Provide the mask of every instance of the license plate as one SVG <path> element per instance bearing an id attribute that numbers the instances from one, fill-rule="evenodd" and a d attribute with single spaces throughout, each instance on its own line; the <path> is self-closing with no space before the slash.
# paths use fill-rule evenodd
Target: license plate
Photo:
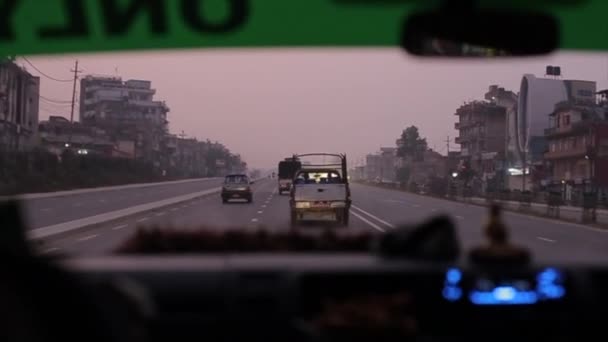
<path id="1" fill-rule="evenodd" d="M 330 208 L 330 203 L 328 202 L 314 202 L 311 204 L 311 208 Z"/>

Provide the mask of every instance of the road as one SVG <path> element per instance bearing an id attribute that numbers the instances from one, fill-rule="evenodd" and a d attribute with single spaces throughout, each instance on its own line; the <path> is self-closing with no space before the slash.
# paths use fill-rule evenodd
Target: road
<path id="1" fill-rule="evenodd" d="M 92 255 L 110 252 L 123 241 L 133 234 L 138 226 L 161 226 L 194 229 L 203 225 L 213 229 L 226 229 L 235 228 L 256 229 L 261 227 L 277 231 L 289 229 L 288 197 L 277 195 L 275 180 L 261 180 L 254 185 L 254 200 L 253 204 L 241 203 L 222 204 L 218 194 L 192 200 L 132 216 L 114 222 L 45 239 L 41 247 L 42 252 L 58 252 L 81 255 Z M 487 209 L 483 207 L 368 186 L 352 184 L 353 204 L 351 215 L 351 224 L 347 231 L 365 231 L 380 234 L 405 224 L 414 224 L 439 214 L 449 214 L 457 226 L 461 242 L 465 249 L 483 242 L 482 228 L 487 218 Z M 514 213 L 504 212 L 504 219 L 511 232 L 512 240 L 531 249 L 536 260 L 547 262 L 555 261 L 578 262 L 604 260 L 608 261 L 608 231 L 577 224 Z M 169 189 L 164 185 L 157 188 L 132 189 L 116 191 L 92 193 L 85 196 L 64 197 L 36 202 L 27 210 L 38 214 L 31 219 L 39 225 L 47 224 L 46 217 L 54 223 L 64 220 L 83 217 L 92 213 L 127 206 L 218 186 L 219 179 L 178 185 Z M 40 210 L 44 204 L 57 209 L 43 215 Z M 73 206 L 78 202 L 82 203 L 81 207 Z"/>
<path id="2" fill-rule="evenodd" d="M 124 208 L 199 191 L 221 186 L 221 178 L 211 178 L 194 181 L 188 181 L 163 185 L 150 186 L 103 191 L 86 192 L 67 196 L 53 197 L 45 197 L 37 199 L 28 199 L 24 201 L 25 214 L 28 218 L 28 226 L 33 229 L 60 223 Z"/>

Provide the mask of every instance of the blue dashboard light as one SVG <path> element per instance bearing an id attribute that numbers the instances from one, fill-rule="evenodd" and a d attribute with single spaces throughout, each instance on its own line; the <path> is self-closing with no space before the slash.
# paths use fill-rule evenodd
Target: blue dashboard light
<path id="1" fill-rule="evenodd" d="M 501 286 L 503 287 L 498 287 L 493 290 L 493 294 L 496 299 L 502 301 L 508 301 L 513 300 L 516 294 L 516 289 L 512 287 L 508 286 Z"/>
<path id="2" fill-rule="evenodd" d="M 472 291 L 469 298 L 472 303 L 476 305 L 522 305 L 535 304 L 538 300 L 537 294 L 533 291 L 521 291 L 511 286 L 500 286 L 490 291 Z"/>
<path id="3" fill-rule="evenodd" d="M 538 287 L 538 291 L 541 296 L 547 299 L 557 299 L 561 298 L 565 296 L 565 290 L 563 286 L 550 284 L 548 285 L 542 285 Z"/>
<path id="4" fill-rule="evenodd" d="M 446 273 L 446 281 L 450 284 L 456 284 L 460 282 L 462 278 L 462 272 L 458 269 L 454 268 L 450 268 Z"/>
<path id="5" fill-rule="evenodd" d="M 544 284 L 551 283 L 551 284 L 560 281 L 560 274 L 556 269 L 552 268 L 548 268 L 538 274 L 537 277 L 537 281 L 540 283 Z"/>
<path id="6" fill-rule="evenodd" d="M 446 286 L 443 290 L 442 294 L 445 299 L 449 301 L 455 301 L 459 300 L 462 296 L 462 291 L 460 288 L 453 286 Z"/>

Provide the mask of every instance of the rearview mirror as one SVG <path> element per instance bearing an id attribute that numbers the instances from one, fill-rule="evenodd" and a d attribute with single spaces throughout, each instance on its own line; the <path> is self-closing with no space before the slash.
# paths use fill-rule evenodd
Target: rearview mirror
<path id="1" fill-rule="evenodd" d="M 551 16 L 543 13 L 484 10 L 472 9 L 468 10 L 456 9 L 452 10 L 445 9 L 437 11 L 432 11 L 414 14 L 408 18 L 403 27 L 401 44 L 404 49 L 413 55 L 422 56 L 471 57 L 526 56 L 547 54 L 553 51 L 558 47 L 559 39 L 559 29 L 557 21 Z"/>

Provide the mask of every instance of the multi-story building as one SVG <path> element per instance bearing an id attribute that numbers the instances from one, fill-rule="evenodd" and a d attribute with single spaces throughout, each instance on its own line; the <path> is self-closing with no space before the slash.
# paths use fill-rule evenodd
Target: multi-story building
<path id="1" fill-rule="evenodd" d="M 0 60 L 0 149 L 12 151 L 23 150 L 28 150 L 37 144 L 37 134 L 39 115 L 39 101 L 40 79 L 33 76 L 13 62 L 8 60 Z"/>
<path id="2" fill-rule="evenodd" d="M 544 131 L 548 144 L 548 151 L 544 154 L 546 161 L 549 165 L 552 172 L 547 179 L 550 186 L 563 192 L 565 198 L 569 200 L 586 190 L 599 189 L 605 192 L 608 188 L 608 125 L 606 109 L 597 105 L 582 101 L 565 101 L 557 104 L 551 115 L 550 127 Z"/>
<path id="3" fill-rule="evenodd" d="M 392 183 L 397 181 L 396 168 L 397 170 L 397 156 L 396 158 L 397 148 L 391 147 L 382 147 L 379 152 L 373 154 L 369 154 L 366 156 L 365 177 L 368 181 L 375 181 L 379 182 Z"/>
<path id="4" fill-rule="evenodd" d="M 459 135 L 455 140 L 456 143 L 461 145 L 460 157 L 462 162 L 468 164 L 477 181 L 481 182 L 482 189 L 498 175 L 503 167 L 505 149 L 506 131 L 506 108 L 494 102 L 474 101 L 465 104 L 458 109 L 455 114 L 459 117 L 459 121 L 455 124 L 455 128 L 459 130 Z"/>
<path id="5" fill-rule="evenodd" d="M 595 99 L 596 83 L 591 81 L 571 80 L 564 80 L 556 76 L 539 78 L 527 73 L 522 78 L 518 100 L 517 114 L 512 122 L 509 122 L 509 146 L 510 164 L 508 168 L 513 176 L 518 176 L 522 178 L 522 187 L 529 189 L 535 185 L 529 182 L 534 178 L 534 169 L 542 166 L 544 153 L 547 149 L 547 142 L 545 136 L 545 129 L 549 128 L 549 114 L 553 112 L 556 104 L 565 101 L 573 101 L 589 103 L 593 103 Z M 523 185 L 523 178 L 527 180 Z M 529 174 L 529 177 L 524 177 Z"/>
<path id="6" fill-rule="evenodd" d="M 80 122 L 86 125 L 93 125 L 104 129 L 109 136 L 116 141 L 132 141 L 134 145 L 134 153 L 136 158 L 152 162 L 158 167 L 165 167 L 169 164 L 167 149 L 167 143 L 168 125 L 167 116 L 169 109 L 165 102 L 153 100 L 156 90 L 152 88 L 150 81 L 136 80 L 125 81 L 117 77 L 108 77 L 86 76 L 81 81 L 80 104 Z"/>

